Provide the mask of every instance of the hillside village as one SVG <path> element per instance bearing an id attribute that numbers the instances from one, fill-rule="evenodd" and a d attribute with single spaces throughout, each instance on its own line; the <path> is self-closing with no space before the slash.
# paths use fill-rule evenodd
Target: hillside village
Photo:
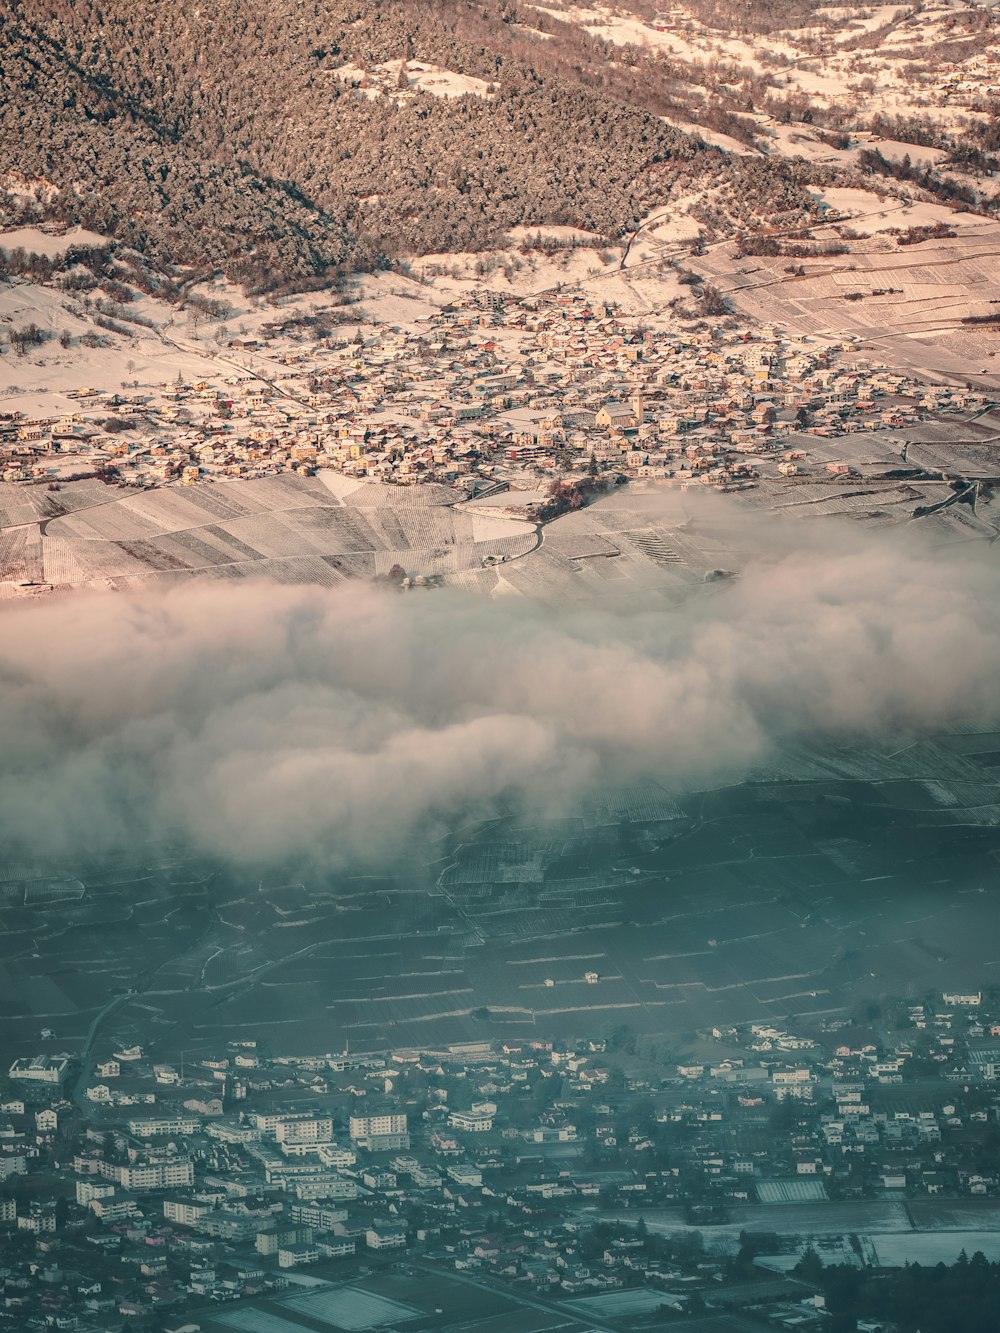
<path id="1" fill-rule="evenodd" d="M 173 383 L 125 384 L 118 393 L 82 385 L 52 394 L 54 411 L 43 416 L 10 409 L 0 412 L 0 462 L 3 481 L 56 486 L 63 480 L 89 475 L 134 488 L 334 469 L 348 476 L 398 484 L 447 483 L 467 497 L 502 490 L 537 492 L 546 481 L 607 473 L 629 479 L 746 489 L 760 476 L 848 476 L 855 467 L 820 443 L 854 433 L 900 429 L 942 414 L 978 415 L 990 401 L 982 391 L 929 384 L 861 356 L 855 343 L 746 328 L 730 317 L 684 330 L 650 329 L 617 308 L 574 293 L 515 300 L 484 290 L 404 326 L 368 326 L 352 339 L 329 337 L 317 343 L 296 319 L 265 325 L 257 338 L 228 340 L 227 355 L 248 368 L 223 379 L 178 377 Z"/>
<path id="2" fill-rule="evenodd" d="M 383 1053 L 289 1056 L 246 1038 L 184 1061 L 163 1062 L 139 1044 L 109 1048 L 83 1062 L 57 1053 L 19 1059 L 9 1068 L 0 1113 L 0 1218 L 6 1231 L 2 1327 L 46 1326 L 97 1332 L 115 1314 L 142 1328 L 150 1319 L 256 1297 L 308 1315 L 307 1287 L 288 1287 L 290 1269 L 316 1269 L 321 1286 L 417 1264 L 432 1272 L 472 1275 L 513 1293 L 554 1301 L 571 1319 L 657 1312 L 748 1312 L 771 1328 L 822 1327 L 827 1313 L 802 1257 L 873 1267 L 935 1252 L 950 1262 L 964 1246 L 1000 1254 L 995 1205 L 1000 1185 L 991 1151 L 1000 1112 L 1000 998 L 978 991 L 929 995 L 859 1024 L 828 1020 L 802 1027 L 756 1023 L 698 1033 L 698 1057 L 676 1058 L 619 1027 L 606 1039 L 493 1041 Z M 220 1315 L 224 1327 L 252 1327 Z"/>

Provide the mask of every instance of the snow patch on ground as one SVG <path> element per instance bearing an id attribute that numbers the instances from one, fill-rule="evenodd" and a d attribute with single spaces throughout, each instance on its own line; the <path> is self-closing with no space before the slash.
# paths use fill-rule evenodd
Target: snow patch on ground
<path id="1" fill-rule="evenodd" d="M 664 116 L 662 119 L 673 127 L 698 139 L 707 144 L 718 147 L 733 154 L 744 156 L 762 156 L 758 150 L 727 134 L 686 121 Z"/>
<path id="2" fill-rule="evenodd" d="M 982 227 L 989 224 L 979 215 L 953 211 L 946 206 L 930 202 L 917 202 L 910 204 L 860 189 L 841 187 L 830 187 L 814 193 L 834 212 L 849 215 L 851 229 L 862 235 L 873 235 L 882 231 L 943 223 L 953 228 Z"/>
<path id="3" fill-rule="evenodd" d="M 528 527 L 523 520 L 500 514 L 492 515 L 470 509 L 470 516 L 472 520 L 472 539 L 476 542 L 486 542 L 508 537 L 523 536 Z M 506 501 L 510 503 L 509 493 Z"/>
<path id="4" fill-rule="evenodd" d="M 338 500 L 342 500 L 367 485 L 365 479 L 348 476 L 341 472 L 325 468 L 318 471 L 317 476 Z"/>
<path id="5" fill-rule="evenodd" d="M 76 225 L 65 230 L 52 231 L 32 226 L 24 226 L 0 232 L 0 248 L 9 253 L 20 247 L 31 253 L 53 258 L 62 255 L 73 246 L 97 247 L 107 244 L 110 238 Z"/>
<path id="6" fill-rule="evenodd" d="M 343 82 L 357 86 L 359 91 L 370 97 L 376 97 L 383 93 L 393 96 L 399 102 L 405 101 L 411 91 L 425 92 L 437 97 L 453 99 L 469 95 L 484 98 L 488 97 L 490 85 L 484 80 L 458 73 L 428 62 L 414 60 L 406 62 L 405 87 L 401 79 L 402 59 L 394 59 L 375 66 L 370 70 L 351 65 L 343 65 L 332 72 Z"/>
<path id="7" fill-rule="evenodd" d="M 546 224 L 537 226 L 524 225 L 512 228 L 508 234 L 510 241 L 514 244 L 523 244 L 531 241 L 540 234 L 545 239 L 569 244 L 578 243 L 602 243 L 602 238 L 596 233 L 572 226 Z"/>

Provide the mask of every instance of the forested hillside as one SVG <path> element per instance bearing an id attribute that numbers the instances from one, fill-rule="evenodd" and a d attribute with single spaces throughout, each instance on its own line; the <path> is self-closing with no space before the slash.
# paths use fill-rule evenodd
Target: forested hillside
<path id="1" fill-rule="evenodd" d="M 679 191 L 709 184 L 736 219 L 812 207 L 800 183 L 809 174 L 803 164 L 730 158 L 663 122 L 672 100 L 670 68 L 634 70 L 568 24 L 549 23 L 547 34 L 527 25 L 508 0 L 177 0 L 10 0 L 0 21 L 0 62 L 6 86 L 0 108 L 0 162 L 9 188 L 16 174 L 53 186 L 45 205 L 48 216 L 77 221 L 131 244 L 159 262 L 208 264 L 257 289 L 383 263 L 408 254 L 489 247 L 514 225 L 572 224 L 611 238 L 631 230 L 638 219 Z M 449 100 L 424 92 L 402 97 L 355 87 L 337 73 L 346 65 L 363 70 L 390 59 L 423 60 L 484 81 L 488 93 Z"/>

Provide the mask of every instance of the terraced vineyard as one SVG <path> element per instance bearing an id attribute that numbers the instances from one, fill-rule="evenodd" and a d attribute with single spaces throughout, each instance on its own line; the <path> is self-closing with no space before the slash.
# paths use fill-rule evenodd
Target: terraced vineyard
<path id="1" fill-rule="evenodd" d="M 5 877 L 3 961 L 0 970 L 0 1038 L 12 1053 L 31 1048 L 43 1023 L 56 1028 L 63 1048 L 81 1044 L 96 1013 L 118 994 L 109 1032 L 120 1042 L 152 1030 L 166 1053 L 180 1038 L 187 1050 L 249 1033 L 289 1054 L 351 1047 L 427 1046 L 544 1031 L 547 1036 L 596 1034 L 622 1026 L 676 1041 L 714 1023 L 842 1016 L 884 996 L 990 981 L 999 904 L 994 891 L 1000 782 L 988 762 L 996 739 L 963 734 L 908 748 L 892 758 L 864 752 L 788 753 L 749 783 L 677 797 L 652 786 L 612 792 L 571 819 L 524 827 L 505 821 L 454 835 L 432 864 L 424 847 L 391 877 L 335 875 L 309 864 L 256 875 L 137 853 L 107 866 L 11 867 Z M 145 931 L 142 957 L 126 946 L 138 921 Z"/>
<path id="2" fill-rule="evenodd" d="M 150 581 L 175 580 L 192 576 L 273 578 L 278 581 L 335 584 L 347 579 L 383 576 L 396 564 L 417 575 L 452 575 L 481 569 L 486 558 L 512 559 L 530 552 L 538 542 L 533 525 L 500 515 L 488 519 L 455 505 L 453 493 L 442 487 L 403 488 L 369 485 L 340 496 L 320 479 L 306 480 L 291 475 L 189 488 L 170 487 L 134 494 L 94 483 L 70 483 L 55 494 L 40 488 L 0 487 L 5 527 L 0 527 L 0 589 L 34 581 L 55 587 L 106 586 L 123 590 Z"/>

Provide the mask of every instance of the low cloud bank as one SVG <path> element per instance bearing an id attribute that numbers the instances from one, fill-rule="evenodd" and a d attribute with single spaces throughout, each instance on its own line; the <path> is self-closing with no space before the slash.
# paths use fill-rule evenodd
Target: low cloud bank
<path id="1" fill-rule="evenodd" d="M 252 863 L 307 853 L 336 864 L 389 862 L 421 835 L 501 807 L 562 814 L 603 785 L 653 779 L 678 790 L 747 770 L 776 745 L 931 730 L 957 720 L 987 721 L 1000 715 L 1000 560 L 984 546 L 936 551 L 905 534 L 879 540 L 849 528 L 802 525 L 760 542 L 742 577 L 677 608 L 551 607 L 512 597 L 490 602 L 445 590 L 399 596 L 358 584 L 336 589 L 206 581 L 138 595 L 86 594 L 19 605 L 0 613 L 0 842 L 21 852 L 92 853 L 166 834 L 205 852 Z"/>

